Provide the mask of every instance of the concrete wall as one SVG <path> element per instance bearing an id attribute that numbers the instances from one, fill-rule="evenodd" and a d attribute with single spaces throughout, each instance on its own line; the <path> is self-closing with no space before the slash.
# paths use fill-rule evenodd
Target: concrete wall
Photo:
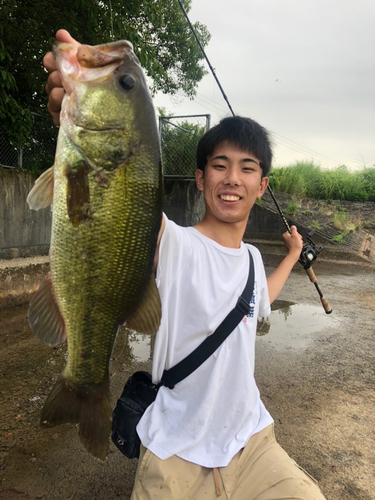
<path id="1" fill-rule="evenodd" d="M 26 198 L 34 183 L 34 179 L 29 174 L 19 173 L 14 170 L 0 168 L 0 259 L 11 259 L 19 257 L 28 257 L 36 255 L 45 255 L 48 253 L 51 231 L 51 210 L 48 208 L 37 211 L 30 210 L 26 202 Z"/>
<path id="2" fill-rule="evenodd" d="M 37 211 L 30 210 L 26 202 L 26 198 L 34 183 L 34 180 L 31 175 L 10 170 L 0 168 L 0 259 L 13 259 L 19 257 L 30 257 L 48 254 L 51 231 L 51 211 L 50 207 Z M 166 178 L 164 182 L 164 210 L 168 217 L 183 226 L 194 225 L 204 216 L 204 202 L 202 193 L 197 190 L 194 180 Z M 245 240 L 258 239 L 270 240 L 279 239 L 285 228 L 280 218 L 276 215 L 260 205 L 255 205 L 250 218 L 245 235 Z"/>
<path id="3" fill-rule="evenodd" d="M 28 174 L 0 168 L 0 259 L 12 259 L 20 257 L 30 257 L 48 254 L 51 231 L 51 211 L 50 207 L 37 211 L 30 210 L 25 200 L 34 183 L 32 176 Z M 166 179 L 164 189 L 164 209 L 168 217 L 182 225 L 193 225 L 204 215 L 204 205 L 201 193 L 196 189 L 194 180 L 176 180 Z"/>
<path id="4" fill-rule="evenodd" d="M 0 260 L 48 255 L 51 230 L 51 211 L 50 207 L 37 211 L 30 210 L 26 202 L 26 198 L 34 183 L 34 179 L 30 175 L 0 168 Z M 194 180 L 178 179 L 171 179 L 167 178 L 164 182 L 164 210 L 168 217 L 183 226 L 194 225 L 204 216 L 204 202 L 202 193 L 197 190 Z M 251 214 L 244 237 L 245 241 L 264 240 L 262 241 L 276 242 L 281 240 L 281 234 L 285 232 L 285 227 L 279 215 L 261 205 L 255 205 Z M 300 234 L 306 234 L 309 229 L 298 223 Z M 326 244 L 316 235 L 317 244 Z"/>

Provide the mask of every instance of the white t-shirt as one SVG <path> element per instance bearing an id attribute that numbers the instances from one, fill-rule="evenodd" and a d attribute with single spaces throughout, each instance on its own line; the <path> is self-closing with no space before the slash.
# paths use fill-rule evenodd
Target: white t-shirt
<path id="1" fill-rule="evenodd" d="M 162 460 L 174 455 L 205 467 L 225 467 L 237 452 L 244 447 L 251 436 L 271 424 L 273 420 L 261 401 L 254 377 L 254 353 L 257 317 L 270 315 L 270 309 L 265 271 L 260 253 L 255 247 L 242 243 L 238 249 L 224 247 L 192 228 L 183 228 L 166 219 L 166 225 L 161 241 L 157 277 L 157 282 L 162 304 L 162 317 L 154 348 L 152 375 L 154 383 L 160 382 L 163 371 L 172 367 L 189 354 L 209 335 L 213 332 L 234 307 L 246 284 L 249 270 L 249 247 L 255 263 L 255 283 L 249 318 L 245 317 L 219 348 L 194 372 L 171 389 L 162 386 L 154 403 L 148 407 L 137 428 L 142 444 Z"/>

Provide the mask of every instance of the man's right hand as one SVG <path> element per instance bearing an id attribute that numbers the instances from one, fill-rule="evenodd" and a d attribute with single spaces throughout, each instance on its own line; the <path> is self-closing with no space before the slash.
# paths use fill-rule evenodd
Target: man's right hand
<path id="1" fill-rule="evenodd" d="M 61 106 L 64 95 L 64 90 L 60 74 L 57 69 L 55 57 L 52 52 L 48 52 L 43 59 L 43 63 L 49 75 L 45 89 L 49 97 L 47 107 L 53 119 L 54 124 L 58 126 L 60 122 L 60 116 Z M 66 30 L 61 29 L 56 32 L 56 39 L 61 42 L 71 43 L 79 45 L 79 42 L 72 38 Z"/>

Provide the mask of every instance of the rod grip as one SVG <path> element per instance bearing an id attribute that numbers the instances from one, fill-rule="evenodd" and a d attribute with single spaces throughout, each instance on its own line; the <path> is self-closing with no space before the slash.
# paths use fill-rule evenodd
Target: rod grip
<path id="1" fill-rule="evenodd" d="M 306 269 L 305 268 L 306 273 L 308 276 L 311 282 L 315 284 L 316 282 L 317 284 L 317 279 L 313 270 L 311 266 L 310 268 Z"/>
<path id="2" fill-rule="evenodd" d="M 310 280 L 316 287 L 320 296 L 321 302 L 326 313 L 326 314 L 330 314 L 332 313 L 332 309 L 328 301 L 325 297 L 323 297 L 322 293 L 319 288 L 318 285 L 316 276 L 311 266 L 310 268 L 306 269 L 305 270 Z"/>
<path id="3" fill-rule="evenodd" d="M 321 302 L 326 313 L 326 314 L 330 314 L 332 313 L 332 309 L 327 299 L 323 297 L 321 298 Z"/>

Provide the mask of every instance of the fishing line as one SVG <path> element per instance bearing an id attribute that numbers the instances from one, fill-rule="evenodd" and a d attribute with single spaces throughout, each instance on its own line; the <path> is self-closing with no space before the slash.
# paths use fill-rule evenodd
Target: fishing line
<path id="1" fill-rule="evenodd" d="M 320 290 L 313 270 L 311 266 L 312 262 L 316 260 L 317 256 L 323 248 L 321 246 L 318 250 L 315 245 L 309 237 L 314 233 L 310 232 L 307 237 L 308 243 L 303 246 L 299 261 L 304 268 L 310 280 L 315 286 L 318 292 L 324 309 L 327 314 L 331 313 L 332 309 Z M 182 11 L 190 27 L 190 29 L 196 40 L 200 49 L 206 60 L 211 72 L 215 79 L 221 92 L 223 97 L 227 104 L 233 116 L 236 116 L 222 87 L 214 69 L 211 64 L 201 43 L 182 3 L 181 0 L 177 0 Z M 291 229 L 269 185 L 268 186 L 268 190 L 283 221 L 289 233 L 291 234 Z"/>
<path id="2" fill-rule="evenodd" d="M 111 0 L 109 0 L 110 12 L 111 28 L 111 37 L 113 40 L 114 36 L 113 21 L 113 17 L 112 4 Z"/>
<path id="3" fill-rule="evenodd" d="M 195 38 L 203 54 L 212 73 L 217 83 L 225 101 L 226 101 L 229 108 L 233 116 L 235 116 L 235 114 L 223 89 L 216 75 L 215 71 L 210 62 L 198 37 L 192 24 L 191 23 L 189 18 L 181 2 L 181 0 L 177 0 L 186 19 Z"/>

